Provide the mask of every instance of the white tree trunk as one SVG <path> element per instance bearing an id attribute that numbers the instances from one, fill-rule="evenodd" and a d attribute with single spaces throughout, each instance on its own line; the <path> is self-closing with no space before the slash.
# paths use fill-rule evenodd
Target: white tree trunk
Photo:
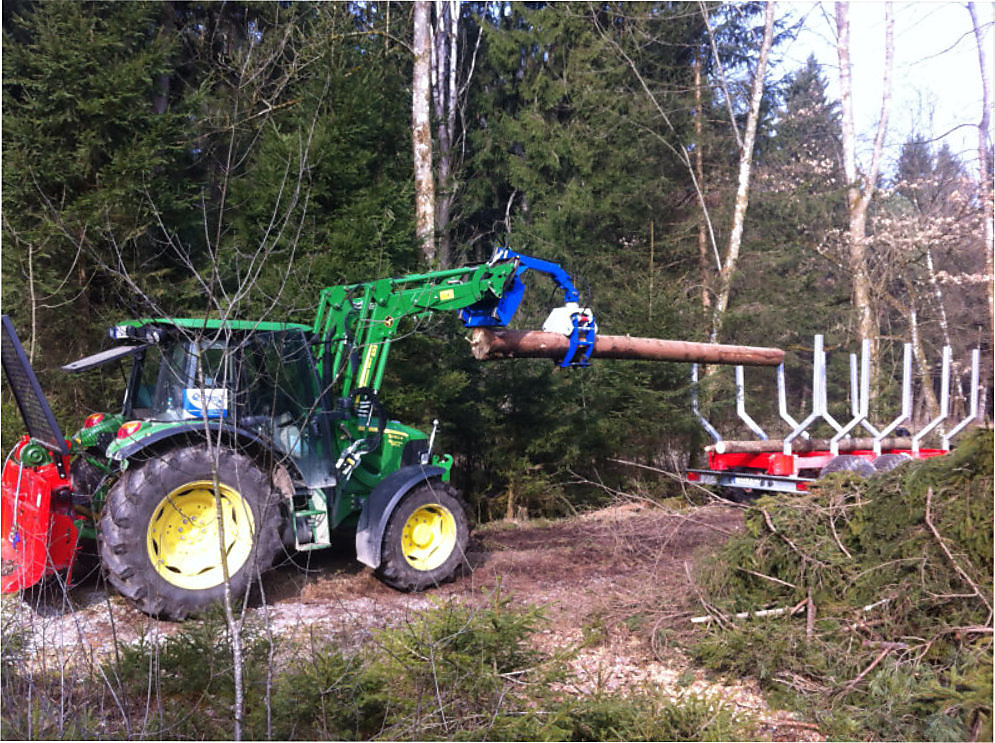
<path id="1" fill-rule="evenodd" d="M 773 39 L 774 1 L 768 0 L 765 6 L 764 35 L 752 84 L 750 105 L 739 163 L 738 183 L 731 230 L 727 254 L 719 276 L 719 290 L 716 298 L 712 321 L 711 341 L 717 343 L 728 304 L 731 288 L 739 257 L 746 211 L 748 206 L 751 169 L 760 105 L 762 99 L 767 62 Z"/>
<path id="2" fill-rule="evenodd" d="M 976 10 L 972 1 L 968 5 L 977 46 L 981 74 L 983 99 L 982 117 L 978 125 L 978 164 L 979 172 L 978 191 L 983 211 L 983 219 L 986 256 L 985 255 L 990 328 L 995 330 L 995 194 L 990 180 L 991 164 L 989 160 L 989 135 L 991 100 L 991 88 L 983 34 L 978 22 Z"/>
<path id="3" fill-rule="evenodd" d="M 420 242 L 424 260 L 429 264 L 434 264 L 436 260 L 435 233 L 435 194 L 432 164 L 432 137 L 430 116 L 431 94 L 431 45 L 430 30 L 431 0 L 418 0 L 414 5 L 414 27 L 413 42 L 414 64 L 412 84 L 412 132 L 415 190 L 415 210 L 416 234 Z"/>
<path id="4" fill-rule="evenodd" d="M 882 101 L 872 153 L 869 171 L 863 176 L 858 172 L 856 157 L 856 139 L 853 108 L 850 45 L 849 2 L 836 2 L 837 44 L 840 76 L 844 170 L 848 183 L 847 198 L 849 214 L 849 266 L 852 284 L 852 301 L 858 313 L 858 335 L 861 340 L 870 340 L 872 348 L 872 367 L 877 368 L 878 324 L 873 305 L 872 287 L 868 267 L 866 229 L 867 211 L 875 190 L 890 110 L 894 43 L 894 23 L 891 3 L 885 4 L 885 56 Z"/>
<path id="5" fill-rule="evenodd" d="M 694 164 L 700 191 L 704 198 L 705 188 L 703 158 L 703 122 L 704 112 L 702 102 L 702 64 L 700 53 L 696 53 L 694 65 L 695 107 L 695 134 L 696 138 Z M 697 242 L 698 246 L 702 309 L 707 312 L 712 306 L 709 283 L 710 272 L 709 266 L 707 224 L 706 219 L 707 213 L 703 208 L 698 220 L 698 235 Z"/>

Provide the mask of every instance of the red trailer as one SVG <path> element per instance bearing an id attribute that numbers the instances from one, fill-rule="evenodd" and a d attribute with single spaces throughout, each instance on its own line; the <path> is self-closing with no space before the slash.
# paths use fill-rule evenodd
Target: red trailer
<path id="1" fill-rule="evenodd" d="M 913 433 L 902 426 L 912 426 L 912 356 L 910 343 L 904 346 L 901 414 L 880 429 L 869 421 L 870 359 L 869 343 L 864 343 L 860 361 L 854 353 L 850 357 L 851 398 L 852 419 L 842 425 L 829 412 L 826 397 L 826 361 L 822 336 L 816 336 L 814 345 L 811 413 L 799 423 L 787 410 L 783 362 L 777 369 L 779 415 L 790 431 L 782 438 L 771 439 L 746 411 L 742 366 L 736 366 L 737 415 L 756 436 L 753 440 L 725 440 L 699 410 L 697 390 L 697 365 L 692 367 L 692 408 L 697 418 L 714 441 L 706 447 L 707 467 L 687 469 L 686 479 L 691 482 L 722 487 L 731 499 L 741 501 L 763 492 L 805 492 L 811 482 L 830 472 L 851 471 L 863 476 L 892 469 L 907 461 L 944 455 L 951 447 L 951 440 L 978 417 L 980 350 L 973 350 L 969 414 L 947 430 L 940 428 L 949 418 L 951 350 L 948 346 L 943 349 L 939 415 Z M 831 438 L 812 438 L 808 432 L 817 424 L 827 426 L 834 432 Z M 940 445 L 929 448 L 921 445 L 931 433 Z M 869 435 L 858 437 L 851 435 L 859 426 Z"/>

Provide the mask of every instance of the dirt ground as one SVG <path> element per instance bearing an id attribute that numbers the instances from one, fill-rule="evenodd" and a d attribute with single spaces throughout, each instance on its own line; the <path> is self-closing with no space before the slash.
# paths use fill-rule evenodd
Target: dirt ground
<path id="1" fill-rule="evenodd" d="M 727 537 L 743 527 L 742 511 L 732 506 L 714 505 L 675 511 L 635 504 L 627 504 L 556 522 L 497 522 L 476 530 L 471 540 L 467 570 L 452 582 L 422 594 L 404 594 L 384 586 L 346 550 L 314 552 L 306 564 L 285 564 L 268 574 L 263 582 L 264 601 L 256 598 L 250 617 L 281 635 L 302 633 L 332 639 L 346 646 L 361 643 L 379 628 L 403 622 L 419 611 L 449 600 L 484 606 L 497 592 L 509 601 L 541 606 L 549 622 L 536 639 L 542 649 L 579 648 L 573 661 L 579 694 L 649 684 L 669 690 L 677 697 L 687 693 L 714 696 L 761 722 L 760 735 L 772 740 L 821 740 L 812 725 L 768 707 L 753 681 L 717 678 L 692 665 L 680 646 L 691 638 L 690 616 L 703 613 L 690 570 L 694 560 L 706 560 Z M 30 625 L 32 644 L 39 657 L 58 664 L 102 657 L 113 650 L 115 638 L 125 642 L 171 634 L 181 625 L 153 620 L 136 611 L 91 576 L 68 592 L 54 590 L 3 599 L 4 620 Z"/>

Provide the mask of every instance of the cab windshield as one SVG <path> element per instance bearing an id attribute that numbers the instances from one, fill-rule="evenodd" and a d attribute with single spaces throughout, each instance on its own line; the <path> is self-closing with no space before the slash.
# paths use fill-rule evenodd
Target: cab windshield
<path id="1" fill-rule="evenodd" d="M 166 341 L 148 352 L 132 389 L 135 414 L 140 417 L 163 422 L 197 420 L 223 421 L 239 428 L 249 429 L 268 441 L 274 450 L 292 458 L 310 483 L 322 480 L 328 467 L 323 461 L 318 411 L 320 395 L 308 340 L 303 330 L 292 329 L 272 332 L 232 333 L 197 338 L 181 337 Z"/>

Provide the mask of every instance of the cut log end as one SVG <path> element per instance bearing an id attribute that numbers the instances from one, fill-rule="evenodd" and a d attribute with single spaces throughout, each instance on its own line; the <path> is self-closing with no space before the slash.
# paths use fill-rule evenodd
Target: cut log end
<path id="1" fill-rule="evenodd" d="M 615 359 L 668 361 L 753 366 L 776 366 L 784 360 L 784 350 L 774 348 L 710 344 L 627 336 L 598 335 L 591 357 Z M 515 358 L 543 358 L 561 361 L 569 350 L 569 339 L 562 335 L 546 332 L 483 328 L 474 328 L 470 339 L 472 353 L 477 360 L 485 361 Z"/>

